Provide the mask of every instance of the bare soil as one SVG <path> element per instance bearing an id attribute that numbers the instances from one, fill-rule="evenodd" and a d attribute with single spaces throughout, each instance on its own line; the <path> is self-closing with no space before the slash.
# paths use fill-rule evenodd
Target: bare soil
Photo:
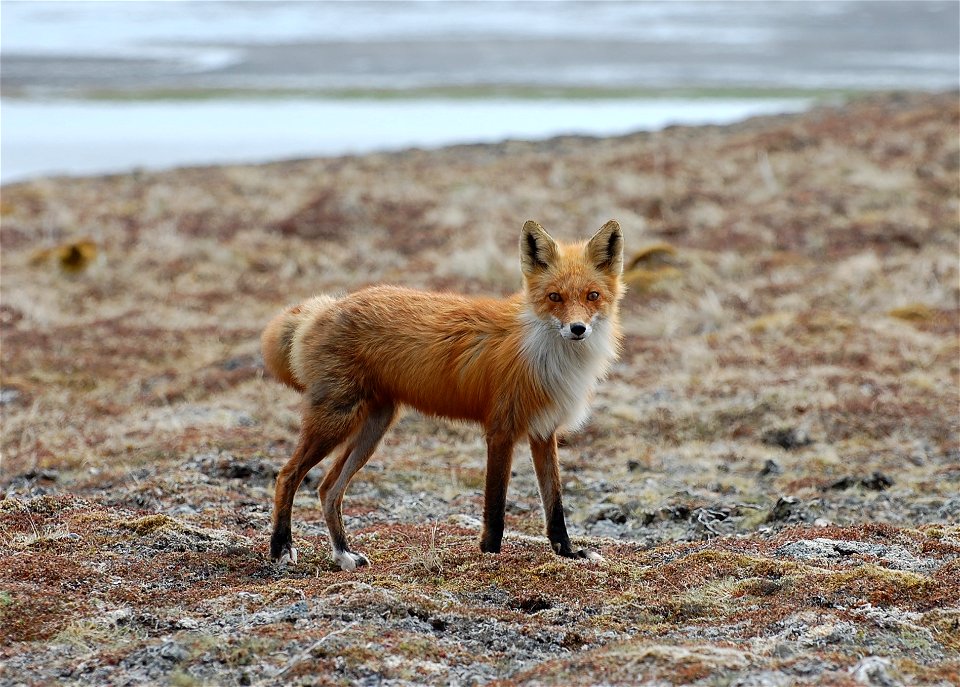
<path id="1" fill-rule="evenodd" d="M 605 140 L 579 138 L 82 179 L 47 179 L 4 187 L 0 204 L 3 459 L 0 480 L 0 684 L 433 685 L 956 685 L 960 674 L 960 275 L 960 108 L 957 93 L 875 96 L 794 116 L 760 118 L 730 127 L 678 128 Z M 535 218 L 559 238 L 583 237 L 612 216 L 624 226 L 630 262 L 623 355 L 598 395 L 592 422 L 561 449 L 570 534 L 604 554 L 601 565 L 557 559 L 545 543 L 533 471 L 524 448 L 515 460 L 503 554 L 483 555 L 477 545 L 485 451 L 478 428 L 407 414 L 346 495 L 346 525 L 372 566 L 347 574 L 331 564 L 312 474 L 295 501 L 294 536 L 302 560 L 281 570 L 267 559 L 273 479 L 297 439 L 298 397 L 263 375 L 257 336 L 278 308 L 312 295 L 382 282 L 500 295 L 519 288 L 516 239 L 524 219 Z"/>

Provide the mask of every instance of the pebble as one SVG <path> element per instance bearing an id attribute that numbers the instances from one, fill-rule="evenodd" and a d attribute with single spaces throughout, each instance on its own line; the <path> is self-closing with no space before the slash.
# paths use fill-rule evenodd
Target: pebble
<path id="1" fill-rule="evenodd" d="M 771 459 L 765 460 L 765 462 L 759 473 L 759 477 L 764 477 L 781 474 L 783 471 L 780 465 L 775 461 Z"/>
<path id="2" fill-rule="evenodd" d="M 894 678 L 890 673 L 892 665 L 889 659 L 876 656 L 867 656 L 860 660 L 851 670 L 852 676 L 857 682 L 874 687 L 899 687 L 902 683 Z"/>

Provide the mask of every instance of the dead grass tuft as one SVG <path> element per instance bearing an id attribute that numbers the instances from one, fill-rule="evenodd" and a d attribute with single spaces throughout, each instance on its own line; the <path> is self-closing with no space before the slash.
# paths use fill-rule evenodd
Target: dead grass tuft
<path id="1" fill-rule="evenodd" d="M 139 535 L 144 535 L 152 533 L 158 530 L 169 530 L 179 531 L 182 529 L 179 523 L 166 515 L 158 514 L 145 516 L 131 520 L 123 521 L 119 522 L 120 527 L 131 530 Z"/>

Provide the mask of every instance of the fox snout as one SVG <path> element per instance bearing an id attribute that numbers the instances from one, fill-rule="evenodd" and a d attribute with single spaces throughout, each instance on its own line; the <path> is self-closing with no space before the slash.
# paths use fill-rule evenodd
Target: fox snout
<path id="1" fill-rule="evenodd" d="M 565 324 L 561 327 L 560 331 L 563 338 L 570 340 L 583 340 L 590 336 L 593 330 L 591 325 L 578 321 Z"/>

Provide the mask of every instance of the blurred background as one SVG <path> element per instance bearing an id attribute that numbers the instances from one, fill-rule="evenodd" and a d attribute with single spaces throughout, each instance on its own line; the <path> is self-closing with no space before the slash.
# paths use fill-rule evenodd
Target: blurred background
<path id="1" fill-rule="evenodd" d="M 322 2 L 30 2 L 2 1 L 2 182 L 53 174 L 85 174 L 199 164 L 258 161 L 519 138 L 534 139 L 565 133 L 608 135 L 675 124 L 728 123 L 753 114 L 801 110 L 817 100 L 876 90 L 940 90 L 958 87 L 958 2 Z"/>

